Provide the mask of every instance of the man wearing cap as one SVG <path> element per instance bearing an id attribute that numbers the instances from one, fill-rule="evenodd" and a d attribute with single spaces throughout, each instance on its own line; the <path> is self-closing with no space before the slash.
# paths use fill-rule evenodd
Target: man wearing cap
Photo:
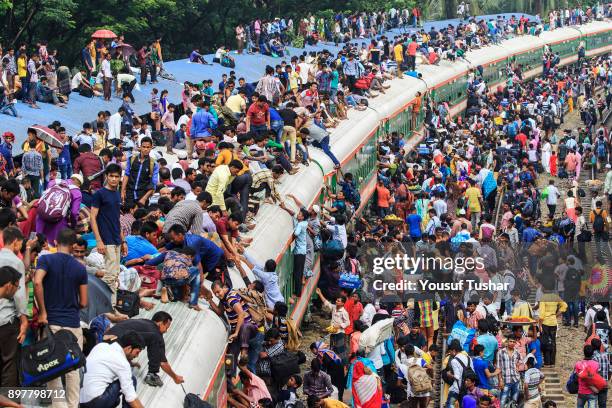
<path id="1" fill-rule="evenodd" d="M 51 222 L 46 220 L 41 217 L 36 217 L 36 232 L 44 235 L 50 244 L 54 244 L 57 236 L 60 231 L 68 227 L 76 229 L 79 218 L 79 214 L 82 197 L 80 188 L 83 183 L 83 176 L 76 173 L 71 176 L 70 180 L 63 180 L 59 182 L 59 185 L 68 187 L 70 192 L 71 198 L 69 210 L 67 214 L 62 219 L 57 222 Z M 48 190 L 57 184 L 54 179 L 49 182 Z"/>

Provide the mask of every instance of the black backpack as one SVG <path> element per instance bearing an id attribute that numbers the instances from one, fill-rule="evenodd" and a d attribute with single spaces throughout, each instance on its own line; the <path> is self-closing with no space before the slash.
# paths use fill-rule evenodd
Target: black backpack
<path id="1" fill-rule="evenodd" d="M 462 367 L 462 371 L 461 382 L 459 385 L 460 395 L 464 395 L 468 392 L 465 388 L 465 379 L 469 376 L 476 379 L 476 386 L 480 385 L 479 384 L 478 376 L 476 374 L 473 368 L 470 358 L 468 356 L 468 363 L 467 367 L 461 360 L 462 359 L 456 358 L 456 359 Z"/>
<path id="2" fill-rule="evenodd" d="M 281 354 L 274 356 L 270 357 L 270 365 L 271 369 L 272 377 L 276 379 L 287 379 L 290 375 L 294 374 L 298 374 L 300 372 L 299 363 L 300 358 L 297 354 L 284 350 Z"/>
<path id="3" fill-rule="evenodd" d="M 183 408 L 212 408 L 212 406 L 207 402 L 203 400 L 197 395 L 193 393 L 187 393 L 183 385 L 181 384 L 184 393 L 186 394 L 184 400 L 183 404 Z"/>
<path id="4" fill-rule="evenodd" d="M 597 233 L 601 233 L 605 231 L 605 221 L 602 214 L 603 214 L 603 209 L 598 212 L 595 210 L 593 210 L 595 217 L 594 215 L 593 227 L 593 231 Z"/>

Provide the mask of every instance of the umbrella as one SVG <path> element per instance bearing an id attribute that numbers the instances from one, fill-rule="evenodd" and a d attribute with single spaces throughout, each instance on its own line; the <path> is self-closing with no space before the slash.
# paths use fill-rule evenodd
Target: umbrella
<path id="1" fill-rule="evenodd" d="M 127 58 L 131 56 L 132 55 L 136 54 L 136 51 L 134 47 L 128 44 L 120 44 L 115 47 L 115 50 L 119 51 L 120 50 L 121 51 L 123 56 Z"/>
<path id="2" fill-rule="evenodd" d="M 56 132 L 50 128 L 39 125 L 33 125 L 27 130 L 35 130 L 37 138 L 43 141 L 53 147 L 62 148 L 64 144 L 59 138 Z"/>
<path id="3" fill-rule="evenodd" d="M 88 275 L 88 307 L 80 310 L 80 320 L 89 323 L 97 316 L 104 313 L 112 312 L 113 310 L 111 299 L 112 292 L 108 285 L 100 279 L 92 275 Z"/>
<path id="4" fill-rule="evenodd" d="M 91 36 L 91 38 L 100 39 L 112 39 L 117 37 L 117 35 L 113 32 L 110 30 L 102 29 L 94 32 Z"/>

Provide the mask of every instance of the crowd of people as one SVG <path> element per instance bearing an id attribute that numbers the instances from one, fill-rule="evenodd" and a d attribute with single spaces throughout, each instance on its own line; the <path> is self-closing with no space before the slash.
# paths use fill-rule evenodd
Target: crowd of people
<path id="1" fill-rule="evenodd" d="M 2 339 L 2 387 L 20 386 L 19 350 L 35 346 L 41 326 L 71 338 L 88 356 L 84 376 L 74 369 L 64 377 L 67 407 L 112 407 L 119 402 L 141 407 L 129 363 L 146 347 L 148 356 L 147 386 L 163 386 L 160 369 L 179 385 L 185 381 L 166 359 L 163 335 L 171 328 L 172 315 L 158 310 L 151 319 L 131 319 L 139 308 L 158 308 L 155 303 L 182 302 L 196 312 L 208 307 L 229 324 L 228 352 L 235 357 L 237 377 L 228 376 L 229 406 L 294 406 L 302 393 L 309 407 L 342 407 L 346 389 L 356 407 L 380 407 L 385 402 L 426 406 L 433 393 L 432 369 L 438 352 L 437 337 L 449 333 L 446 406 L 509 406 L 520 399 L 539 407 L 543 365 L 554 366 L 558 315 L 563 314 L 563 325 L 578 324 L 582 312 L 589 342 L 576 369 L 579 407 L 597 398 L 605 403 L 605 392 L 589 382 L 596 374 L 608 379 L 609 308 L 609 209 L 612 202 L 611 138 L 602 121 L 611 101 L 612 72 L 610 58 L 580 59 L 578 67 L 560 67 L 553 48 L 545 54 L 542 77 L 528 83 L 518 63 L 505 67 L 506 83 L 490 93 L 481 66 L 469 71 L 466 114 L 453 119 L 448 102 L 418 93 L 412 106 L 413 118 L 424 112 L 423 142 L 415 150 L 405 149 L 404 136 L 394 131 L 378 142 L 377 188 L 367 216 L 354 216 L 362 202 L 353 174 L 343 173 L 330 145 L 331 131 L 350 109 L 365 110 L 369 99 L 385 93 L 390 79 L 406 74 L 418 77 L 416 55 L 420 51 L 431 64 L 441 57 L 434 47 L 465 51 L 489 43 L 493 33 L 522 33 L 526 21 L 501 19 L 502 26 L 480 21 L 436 31 L 381 37 L 362 49 L 347 44 L 335 57 L 327 51 L 302 54 L 267 70 L 255 84 L 229 73 L 218 82 L 185 83 L 182 100 L 171 104 L 164 89 L 151 91 L 151 114 L 139 118 L 131 107 L 136 77 L 120 68 L 116 81 L 124 102 L 115 113 L 102 111 L 74 137 L 57 121 L 47 126 L 64 147 L 49 146 L 35 128 L 28 129 L 21 155 L 13 157 L 14 134 L 5 132 L 0 147 L 0 228 L 3 248 L 0 252 L 0 335 Z M 382 253 L 403 251 L 415 256 L 484 259 L 483 267 L 466 270 L 465 275 L 484 283 L 509 283 L 503 291 L 438 292 L 433 296 L 414 294 L 407 300 L 381 301 L 368 279 L 364 251 L 370 248 Z M 276 205 L 295 220 L 291 297 L 283 296 L 274 259 L 260 265 L 249 251 L 256 215 L 261 205 Z M 339 190 L 326 192 L 330 205 L 305 207 L 294 194 L 282 197 L 277 187 L 285 172 L 291 175 L 310 162 L 309 146 L 321 149 L 336 166 Z M 312 275 L 316 253 L 322 256 L 315 306 L 332 311 L 326 337 L 309 345 L 310 369 L 302 376 L 297 373 L 307 357 L 298 352 L 299 331 L 287 313 Z M 70 88 L 84 91 L 97 66 L 102 73 L 103 95 L 112 87 L 113 61 L 125 63 L 121 37 L 109 45 L 94 40 L 83 52 L 84 68 Z M 138 51 L 139 65 L 153 82 L 162 58 L 158 40 Z M 606 173 L 605 183 L 592 183 L 591 211 L 585 212 L 580 173 Z M 446 267 L 417 271 L 432 281 L 450 283 L 464 278 Z M 51 63 L 42 43 L 26 65 L 34 67 L 28 82 Z M 576 129 L 562 129 L 566 110 L 579 110 L 584 125 Z M 101 287 L 109 290 L 108 308 L 102 313 L 89 292 Z M 362 347 L 360 337 L 371 338 L 372 330 L 388 333 L 384 340 Z M 379 18 L 351 20 L 359 34 Z M 535 305 L 527 303 L 526 287 L 538 287 Z M 237 267 L 243 282 L 232 281 L 228 268 Z M 15 75 L 5 89 L 16 91 L 18 82 Z M 520 319 L 509 332 L 505 329 L 513 316 Z M 460 333 L 471 332 L 475 340 L 467 343 Z M 49 385 L 57 388 L 63 383 L 56 377 Z M 389 21 L 404 18 L 395 10 Z M 549 174 L 546 188 L 537 182 Z M 542 216 L 541 201 L 545 200 L 548 211 Z"/>

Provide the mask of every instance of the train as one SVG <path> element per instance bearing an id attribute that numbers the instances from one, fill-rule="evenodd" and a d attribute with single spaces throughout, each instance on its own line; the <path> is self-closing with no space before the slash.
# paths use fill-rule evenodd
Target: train
<path id="1" fill-rule="evenodd" d="M 585 47 L 587 58 L 612 52 L 612 21 L 595 21 L 585 25 L 561 28 L 535 36 L 521 36 L 466 53 L 465 60 L 443 61 L 438 65 L 418 65 L 422 78 L 406 77 L 392 80 L 386 93 L 370 100 L 369 107 L 364 111 L 349 111 L 349 118 L 331 132 L 331 149 L 341 162 L 342 172 L 353 174 L 361 194 L 362 208 L 372 195 L 376 185 L 377 161 L 377 141 L 388 132 L 400 132 L 405 136 L 407 145 L 413 148 L 421 141 L 417 130 L 422 126 L 423 112 L 417 115 L 413 123 L 412 105 L 417 92 L 429 92 L 432 99 L 449 101 L 452 116 L 465 110 L 467 81 L 470 70 L 482 65 L 484 78 L 492 89 L 505 83 L 505 69 L 508 63 L 515 62 L 523 65 L 525 78 L 541 75 L 544 47 L 550 47 L 553 52 L 559 52 L 562 66 L 578 60 L 577 49 L 581 44 Z M 165 335 L 167 357 L 176 372 L 186 378 L 182 388 L 163 373 L 164 387 L 153 388 L 142 384 L 146 372 L 146 352 L 138 358 L 141 368 L 136 369 L 139 397 L 145 406 L 154 408 L 182 406 L 185 391 L 195 393 L 215 407 L 227 407 L 226 366 L 230 365 L 225 354 L 227 327 L 211 310 L 196 312 L 180 304 L 159 305 L 141 316 L 146 317 L 158 310 L 166 310 L 174 316 L 171 330 Z M 263 205 L 256 216 L 256 228 L 248 234 L 254 238 L 248 250 L 262 265 L 268 259 L 276 259 L 282 291 L 287 299 L 292 294 L 292 218 L 276 205 Z M 306 206 L 326 203 L 325 191 L 329 188 L 335 192 L 338 181 L 331 160 L 319 149 L 309 149 L 313 162 L 292 176 L 285 176 L 278 188 L 282 196 L 292 193 Z M 306 314 L 319 277 L 319 263 L 315 261 L 313 275 L 304 287 L 300 299 L 291 307 L 291 317 L 299 325 Z M 237 270 L 230 270 L 232 281 L 243 283 Z M 293 201 L 285 200 L 288 205 Z"/>

